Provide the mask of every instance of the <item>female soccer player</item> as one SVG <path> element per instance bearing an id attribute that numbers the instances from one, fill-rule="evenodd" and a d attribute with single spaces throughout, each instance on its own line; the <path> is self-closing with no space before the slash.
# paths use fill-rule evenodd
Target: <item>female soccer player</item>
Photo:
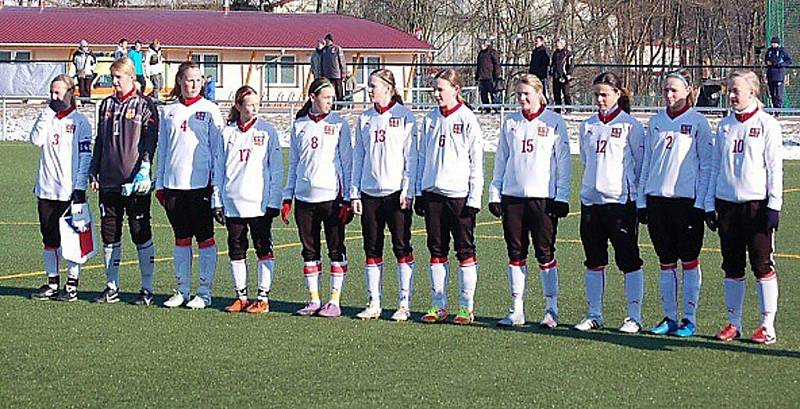
<path id="1" fill-rule="evenodd" d="M 723 262 L 725 303 L 727 307 L 729 323 L 716 335 L 718 339 L 728 341 L 739 337 L 743 329 L 741 321 L 745 294 L 745 253 L 749 255 L 751 268 L 756 278 L 756 287 L 762 321 L 750 338 L 755 343 L 772 344 L 777 340 L 774 323 L 778 305 L 778 283 L 773 256 L 774 248 L 774 234 L 778 227 L 783 198 L 782 137 L 780 124 L 774 117 L 763 111 L 763 105 L 758 99 L 760 84 L 758 76 L 750 71 L 735 71 L 729 75 L 726 81 L 732 113 L 719 122 L 713 154 L 709 189 L 705 199 L 706 223 L 713 232 L 718 226 Z"/>
<path id="2" fill-rule="evenodd" d="M 66 75 L 58 75 L 50 82 L 50 103 L 39 115 L 29 136 L 30 142 L 41 149 L 36 183 L 34 188 L 44 249 L 43 254 L 47 282 L 31 295 L 35 300 L 48 300 L 77 301 L 77 289 L 81 265 L 67 260 L 67 280 L 63 291 L 59 292 L 60 277 L 59 273 L 60 243 L 59 218 L 71 209 L 71 204 L 78 205 L 86 202 L 85 193 L 88 183 L 88 175 L 91 158 L 92 128 L 86 117 L 75 109 L 74 84 L 72 78 Z M 79 218 L 77 212 L 72 218 Z"/>
<path id="3" fill-rule="evenodd" d="M 348 122 L 331 111 L 335 93 L 331 82 L 324 78 L 318 78 L 312 82 L 309 88 L 309 99 L 296 115 L 296 120 L 291 129 L 288 175 L 283 194 L 282 219 L 287 225 L 293 198 L 296 203 L 295 218 L 302 247 L 305 280 L 310 296 L 308 303 L 295 314 L 303 316 L 316 315 L 333 318 L 341 315 L 340 299 L 348 267 L 344 239 L 345 227 L 353 218 L 349 199 L 352 170 L 352 145 Z M 323 225 L 330 262 L 330 301 L 321 307 L 319 292 L 320 273 L 322 269 L 320 232 Z"/>
<path id="4" fill-rule="evenodd" d="M 213 218 L 210 204 L 212 168 L 220 133 L 224 123 L 218 105 L 204 98 L 201 92 L 203 81 L 200 66 L 187 60 L 180 65 L 175 77 L 175 86 L 171 95 L 174 101 L 163 108 L 159 132 L 156 196 L 165 209 L 175 236 L 174 263 L 177 280 L 177 291 L 163 304 L 170 309 L 184 304 L 191 309 L 203 309 L 211 304 L 211 293 L 217 260 L 213 226 Z M 192 236 L 197 240 L 199 251 L 200 283 L 195 296 L 189 301 L 192 270 Z"/>
<path id="5" fill-rule="evenodd" d="M 599 113 L 583 121 L 580 126 L 580 156 L 584 166 L 584 171 L 580 195 L 581 205 L 580 233 L 586 259 L 585 288 L 588 306 L 588 317 L 573 327 L 577 330 L 586 332 L 603 326 L 603 307 L 609 239 L 614 248 L 616 265 L 624 274 L 625 292 L 627 300 L 627 315 L 620 328 L 621 332 L 634 334 L 641 332 L 641 306 L 644 289 L 644 277 L 638 245 L 638 228 L 636 206 L 637 185 L 642 163 L 644 136 L 643 126 L 629 114 L 630 106 L 629 95 L 616 75 L 607 72 L 601 74 L 594 79 L 592 88 Z"/>
<path id="6" fill-rule="evenodd" d="M 646 224 L 660 263 L 660 293 L 665 316 L 650 332 L 657 335 L 669 334 L 686 337 L 694 335 L 696 327 L 696 313 L 702 279 L 698 257 L 703 243 L 703 211 L 710 173 L 713 139 L 709 124 L 703 115 L 694 109 L 694 93 L 687 73 L 673 72 L 666 76 L 663 87 L 663 97 L 667 108 L 650 118 L 645 140 L 643 162 L 637 197 L 639 223 Z M 678 292 L 683 281 L 684 318 L 678 323 Z M 677 271 L 679 259 L 682 263 L 683 279 L 679 281 Z"/>
<path id="7" fill-rule="evenodd" d="M 353 172 L 350 196 L 355 214 L 360 215 L 366 260 L 365 274 L 369 293 L 368 307 L 357 315 L 360 319 L 375 319 L 381 316 L 381 285 L 382 281 L 384 230 L 388 225 L 392 239 L 392 249 L 398 263 L 399 305 L 391 319 L 404 322 L 410 318 L 410 300 L 413 281 L 414 261 L 410 240 L 411 234 L 412 201 L 415 194 L 415 182 L 417 159 L 415 118 L 409 109 L 404 106 L 396 88 L 394 76 L 390 70 L 381 69 L 373 72 L 369 78 L 369 94 L 374 105 L 359 116 L 356 123 L 353 159 Z"/>
<path id="8" fill-rule="evenodd" d="M 245 85 L 238 89 L 227 120 L 228 124 L 219 140 L 213 173 L 213 185 L 212 206 L 215 219 L 226 227 L 228 232 L 228 249 L 236 299 L 224 310 L 231 312 L 263 313 L 269 311 L 269 296 L 274 268 L 271 227 L 273 218 L 278 216 L 281 203 L 281 187 L 283 176 L 283 161 L 277 132 L 271 124 L 257 116 L 261 104 L 255 89 Z M 251 234 L 257 257 L 258 285 L 258 296 L 251 304 L 248 300 L 246 255 L 248 247 L 248 229 Z"/>
<path id="9" fill-rule="evenodd" d="M 430 270 L 433 305 L 422 318 L 423 322 L 432 323 L 445 322 L 448 316 L 447 297 L 449 241 L 452 235 L 459 265 L 460 307 L 453 323 L 469 326 L 474 320 L 474 296 L 478 275 L 474 236 L 475 218 L 480 209 L 483 186 L 483 138 L 481 128 L 472 110 L 463 103 L 460 94 L 463 84 L 456 71 L 446 68 L 435 76 L 434 97 L 439 106 L 426 115 L 418 147 L 419 151 L 416 181 L 417 198 L 414 209 L 417 214 L 426 218 L 427 244 L 431 256 Z"/>
<path id="10" fill-rule="evenodd" d="M 569 141 L 565 122 L 559 114 L 547 110 L 541 81 L 533 74 L 522 74 L 515 87 L 520 111 L 510 115 L 503 124 L 495 158 L 494 177 L 489 189 L 490 197 L 489 210 L 495 217 L 502 217 L 504 234 L 508 250 L 509 264 L 507 272 L 512 301 L 512 308 L 508 316 L 498 322 L 499 326 L 524 326 L 525 320 L 523 303 L 527 273 L 526 263 L 530 236 L 533 241 L 535 254 L 539 267 L 545 302 L 544 316 L 540 324 L 544 328 L 554 329 L 558 323 L 558 273 L 555 255 L 555 243 L 558 218 L 567 216 L 569 209 L 571 166 Z"/>

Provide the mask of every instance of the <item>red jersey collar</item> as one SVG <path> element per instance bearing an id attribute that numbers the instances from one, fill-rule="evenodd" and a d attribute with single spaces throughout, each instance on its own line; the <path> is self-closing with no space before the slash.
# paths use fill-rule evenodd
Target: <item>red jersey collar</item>
<path id="1" fill-rule="evenodd" d="M 397 101 L 393 99 L 392 99 L 387 106 L 383 107 L 381 107 L 378 103 L 374 104 L 375 110 L 379 113 L 377 114 L 382 114 L 386 112 L 391 109 L 395 105 Z"/>
<path id="2" fill-rule="evenodd" d="M 181 97 L 180 100 L 181 103 L 186 106 L 189 106 L 193 104 L 203 98 L 202 95 L 198 94 L 198 95 L 192 98 L 187 98 Z"/>
<path id="3" fill-rule="evenodd" d="M 754 103 L 741 112 L 734 112 L 736 119 L 740 122 L 745 122 L 755 115 L 759 110 L 759 106 Z"/>
<path id="4" fill-rule="evenodd" d="M 598 113 L 599 120 L 605 124 L 609 123 L 611 121 L 619 115 L 619 113 L 623 110 L 617 105 L 615 105 L 608 113 L 604 114 L 601 112 Z"/>
<path id="5" fill-rule="evenodd" d="M 241 119 L 237 121 L 237 125 L 239 130 L 244 133 L 248 131 L 255 123 L 258 117 L 254 117 L 244 125 L 241 121 Z"/>
<path id="6" fill-rule="evenodd" d="M 546 105 L 542 104 L 539 109 L 539 110 L 535 112 L 531 112 L 526 110 L 522 110 L 522 114 L 524 118 L 528 121 L 532 121 L 542 114 L 544 111 L 546 107 Z"/>
<path id="7" fill-rule="evenodd" d="M 461 101 L 458 101 L 456 105 L 452 108 L 448 110 L 443 109 L 445 108 L 439 107 L 440 112 L 442 116 L 447 117 L 457 111 L 463 104 Z"/>
<path id="8" fill-rule="evenodd" d="M 671 120 L 673 120 L 680 116 L 689 110 L 692 107 L 687 103 L 686 103 L 683 108 L 682 108 L 676 112 L 672 112 L 669 108 L 666 109 L 666 113 Z"/>
<path id="9" fill-rule="evenodd" d="M 123 95 L 118 94 L 120 93 L 115 93 L 116 98 L 121 102 L 124 102 L 136 93 L 136 88 L 134 87 L 127 93 Z"/>
<path id="10" fill-rule="evenodd" d="M 72 113 L 75 109 L 75 107 L 73 106 L 71 106 L 67 109 L 62 111 L 56 112 L 56 117 L 60 120 L 66 117 Z"/>
<path id="11" fill-rule="evenodd" d="M 317 115 L 314 114 L 310 112 L 309 111 L 308 116 L 311 120 L 315 122 L 320 122 L 329 114 L 325 113 Z"/>

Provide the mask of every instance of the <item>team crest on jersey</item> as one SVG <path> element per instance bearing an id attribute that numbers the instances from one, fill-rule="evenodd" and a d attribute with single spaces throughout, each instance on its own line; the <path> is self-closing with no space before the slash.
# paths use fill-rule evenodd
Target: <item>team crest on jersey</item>
<path id="1" fill-rule="evenodd" d="M 265 138 L 263 134 L 259 134 L 257 133 L 253 135 L 253 141 L 254 145 L 258 146 L 262 146 L 264 144 Z"/>
<path id="2" fill-rule="evenodd" d="M 622 128 L 613 128 L 612 127 L 610 136 L 616 138 L 620 138 L 622 135 Z"/>
<path id="3" fill-rule="evenodd" d="M 548 128 L 546 127 L 538 127 L 538 128 L 537 132 L 539 137 L 547 137 L 548 135 Z"/>
<path id="4" fill-rule="evenodd" d="M 204 121 L 206 116 L 206 112 L 196 112 L 195 115 L 195 117 L 197 120 Z"/>
<path id="5" fill-rule="evenodd" d="M 754 138 L 758 138 L 760 135 L 761 128 L 751 128 L 749 132 L 749 136 Z"/>
<path id="6" fill-rule="evenodd" d="M 74 134 L 76 128 L 75 124 L 69 124 L 65 126 L 65 129 L 67 133 Z"/>
<path id="7" fill-rule="evenodd" d="M 324 133 L 328 135 L 333 135 L 335 132 L 335 127 L 332 125 L 326 125 L 324 129 Z"/>
<path id="8" fill-rule="evenodd" d="M 126 110 L 125 118 L 129 120 L 133 120 L 135 118 L 136 114 L 134 109 L 132 108 L 130 108 Z"/>
<path id="9" fill-rule="evenodd" d="M 682 124 L 680 129 L 680 133 L 683 134 L 689 135 L 692 131 L 692 125 L 690 124 Z"/>
<path id="10" fill-rule="evenodd" d="M 454 124 L 453 127 L 453 133 L 456 134 L 462 134 L 463 128 L 463 124 Z"/>
<path id="11" fill-rule="evenodd" d="M 389 126 L 392 127 L 399 127 L 400 125 L 400 118 L 398 117 L 391 117 L 389 121 Z"/>

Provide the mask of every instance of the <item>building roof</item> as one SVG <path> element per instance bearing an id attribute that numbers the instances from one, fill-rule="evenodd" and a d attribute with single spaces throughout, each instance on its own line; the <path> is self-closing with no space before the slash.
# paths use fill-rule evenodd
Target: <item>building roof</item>
<path id="1" fill-rule="evenodd" d="M 80 40 L 86 40 L 93 46 L 112 46 L 121 38 L 127 38 L 132 43 L 136 38 L 146 43 L 158 38 L 165 47 L 260 49 L 310 49 L 315 47 L 318 39 L 331 32 L 337 45 L 345 49 L 358 50 L 401 50 L 426 51 L 432 49 L 431 45 L 397 29 L 375 22 L 350 16 L 330 14 L 277 14 L 246 11 L 231 11 L 226 15 L 221 11 L 149 9 L 56 8 L 2 7 L 0 11 L 0 45 L 77 45 Z"/>

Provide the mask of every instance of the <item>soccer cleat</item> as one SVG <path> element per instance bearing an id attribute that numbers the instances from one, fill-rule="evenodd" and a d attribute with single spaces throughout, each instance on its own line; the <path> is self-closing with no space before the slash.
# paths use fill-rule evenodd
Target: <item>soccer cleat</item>
<path id="1" fill-rule="evenodd" d="M 679 327 L 678 322 L 667 317 L 664 317 L 660 323 L 650 329 L 649 331 L 651 334 L 658 335 L 673 334 Z"/>
<path id="2" fill-rule="evenodd" d="M 766 344 L 764 345 L 772 344 L 776 342 L 776 336 L 773 328 L 772 332 L 764 326 L 760 326 L 751 336 L 751 341 L 760 344 Z"/>
<path id="3" fill-rule="evenodd" d="M 525 320 L 524 313 L 520 312 L 515 312 L 514 310 L 510 310 L 508 315 L 504 318 L 498 321 L 496 325 L 499 327 L 520 327 L 524 325 L 526 321 Z"/>
<path id="4" fill-rule="evenodd" d="M 421 321 L 425 323 L 439 323 L 446 322 L 448 316 L 448 312 L 447 308 L 443 308 L 439 309 L 435 307 L 431 307 L 431 308 L 427 310 L 426 314 L 421 317 Z"/>
<path id="5" fill-rule="evenodd" d="M 186 301 L 182 294 L 178 291 L 175 291 L 173 295 L 169 299 L 163 303 L 163 306 L 167 308 L 174 308 L 182 306 Z"/>
<path id="6" fill-rule="evenodd" d="M 371 304 L 367 306 L 367 308 L 357 314 L 356 317 L 363 320 L 378 319 L 381 317 L 382 310 L 380 306 Z"/>
<path id="7" fill-rule="evenodd" d="M 132 302 L 133 305 L 144 306 L 148 306 L 152 305 L 154 296 L 150 291 L 145 289 L 141 289 L 139 294 L 137 298 Z"/>
<path id="8" fill-rule="evenodd" d="M 724 341 L 730 341 L 734 339 L 741 337 L 740 329 L 733 324 L 729 323 L 722 329 L 716 334 L 716 339 Z"/>
<path id="9" fill-rule="evenodd" d="M 602 322 L 591 318 L 586 318 L 574 326 L 573 325 L 573 329 L 583 332 L 588 332 L 594 330 L 603 328 Z"/>
<path id="10" fill-rule="evenodd" d="M 305 316 L 314 316 L 319 312 L 320 308 L 320 304 L 317 302 L 309 302 L 302 308 L 296 311 L 294 315 Z"/>
<path id="11" fill-rule="evenodd" d="M 205 300 L 201 297 L 197 295 L 195 295 L 190 301 L 186 303 L 186 307 L 192 309 L 203 309 L 207 307 L 208 305 Z"/>
<path id="12" fill-rule="evenodd" d="M 637 322 L 629 317 L 626 317 L 623 322 L 623 323 L 619 329 L 619 331 L 624 333 L 631 334 L 638 334 L 642 329 L 641 325 Z"/>
<path id="13" fill-rule="evenodd" d="M 269 304 L 268 300 L 264 299 L 258 299 L 251 303 L 243 310 L 247 313 L 264 313 L 269 312 Z"/>
<path id="14" fill-rule="evenodd" d="M 472 311 L 467 308 L 462 306 L 460 307 L 458 312 L 454 318 L 453 323 L 457 325 L 470 325 L 474 323 L 474 315 Z"/>
<path id="15" fill-rule="evenodd" d="M 334 318 L 341 316 L 341 310 L 339 306 L 330 302 L 322 307 L 317 314 L 319 317 Z"/>
<path id="16" fill-rule="evenodd" d="M 400 322 L 408 321 L 411 317 L 411 313 L 408 308 L 400 306 L 391 317 L 391 320 L 395 321 Z"/>
<path id="17" fill-rule="evenodd" d="M 54 299 L 57 301 L 69 302 L 78 301 L 77 293 L 77 289 L 67 290 L 66 287 L 61 291 L 60 291 Z"/>
<path id="18" fill-rule="evenodd" d="M 696 327 L 694 323 L 685 318 L 681 320 L 679 328 L 669 334 L 681 337 L 690 337 L 694 335 L 696 331 Z"/>
<path id="19" fill-rule="evenodd" d="M 250 305 L 247 299 L 236 298 L 231 305 L 224 308 L 224 311 L 229 312 L 242 312 L 246 310 Z"/>
<path id="20" fill-rule="evenodd" d="M 33 300 L 54 300 L 58 294 L 58 287 L 54 288 L 49 286 L 50 285 L 45 284 L 37 290 L 30 295 Z"/>
<path id="21" fill-rule="evenodd" d="M 110 304 L 115 303 L 119 301 L 119 293 L 117 289 L 111 289 L 110 287 L 106 287 L 100 295 L 93 301 L 96 303 L 106 304 Z"/>
<path id="22" fill-rule="evenodd" d="M 558 325 L 559 318 L 557 313 L 551 310 L 546 310 L 543 318 L 539 325 L 541 328 L 548 329 L 555 329 Z"/>

